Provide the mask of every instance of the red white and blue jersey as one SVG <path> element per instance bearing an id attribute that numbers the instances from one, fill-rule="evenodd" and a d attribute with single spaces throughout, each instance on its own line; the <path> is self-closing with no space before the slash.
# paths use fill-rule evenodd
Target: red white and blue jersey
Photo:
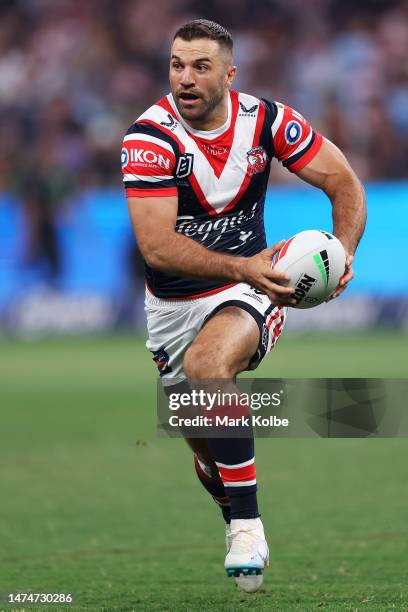
<path id="1" fill-rule="evenodd" d="M 127 197 L 157 197 L 157 206 L 166 205 L 161 196 L 178 196 L 177 231 L 209 249 L 236 256 L 252 256 L 266 248 L 264 221 L 264 206 L 271 161 L 274 157 L 292 172 L 298 172 L 311 161 L 321 146 L 322 138 L 298 112 L 278 102 L 271 102 L 231 90 L 228 102 L 228 119 L 224 125 L 212 131 L 198 131 L 187 125 L 179 114 L 171 93 L 144 112 L 129 129 L 124 138 L 122 152 L 122 172 Z M 227 283 L 210 280 L 199 280 L 163 273 L 146 265 L 146 281 L 151 292 L 157 297 L 175 299 L 191 298 L 211 294 L 225 287 Z"/>

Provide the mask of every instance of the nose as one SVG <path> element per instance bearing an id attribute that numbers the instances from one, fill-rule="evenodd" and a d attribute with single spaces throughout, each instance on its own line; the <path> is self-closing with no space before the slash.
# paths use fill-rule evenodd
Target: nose
<path id="1" fill-rule="evenodd" d="M 180 76 L 180 83 L 183 87 L 188 88 L 193 87 L 195 84 L 194 75 L 193 71 L 191 67 L 185 66 L 181 75 Z"/>

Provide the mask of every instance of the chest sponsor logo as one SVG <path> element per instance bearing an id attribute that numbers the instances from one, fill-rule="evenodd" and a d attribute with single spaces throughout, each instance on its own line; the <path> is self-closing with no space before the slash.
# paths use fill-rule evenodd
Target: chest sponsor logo
<path id="1" fill-rule="evenodd" d="M 191 175 L 193 168 L 194 155 L 189 153 L 184 154 L 180 155 L 177 166 L 175 174 L 176 178 L 180 179 L 185 178 Z"/>
<path id="2" fill-rule="evenodd" d="M 267 165 L 268 161 L 268 156 L 265 149 L 261 146 L 251 148 L 247 153 L 248 169 L 250 174 L 255 174 L 264 171 Z"/>
<path id="3" fill-rule="evenodd" d="M 208 219 L 202 222 L 195 220 L 193 216 L 178 216 L 176 231 L 193 239 L 209 248 L 214 247 L 220 240 L 224 240 L 226 235 L 233 235 L 232 245 L 227 250 L 235 250 L 250 241 L 256 238 L 256 233 L 251 229 L 253 221 L 257 214 L 258 202 L 255 202 L 251 209 L 247 211 L 240 210 L 237 214 L 223 217 L 213 220 Z"/>

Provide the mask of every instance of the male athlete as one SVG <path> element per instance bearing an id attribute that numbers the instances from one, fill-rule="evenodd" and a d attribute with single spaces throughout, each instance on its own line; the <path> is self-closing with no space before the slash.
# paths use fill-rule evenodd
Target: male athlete
<path id="1" fill-rule="evenodd" d="M 282 243 L 266 249 L 263 213 L 270 166 L 274 158 L 302 179 L 324 190 L 332 202 L 334 232 L 347 252 L 346 269 L 333 296 L 337 298 L 353 277 L 352 259 L 365 224 L 365 201 L 363 188 L 341 152 L 329 141 L 316 132 L 300 114 L 288 106 L 230 90 L 236 71 L 232 56 L 232 38 L 224 28 L 210 20 L 198 19 L 183 25 L 175 34 L 171 50 L 170 67 L 171 92 L 144 112 L 129 129 L 124 139 L 122 154 L 123 177 L 131 220 L 146 266 L 146 306 L 149 347 L 168 393 L 179 386 L 181 378 L 196 384 L 209 379 L 224 379 L 233 385 L 236 377 L 242 371 L 255 368 L 276 343 L 281 333 L 288 307 L 294 303 L 293 288 L 283 286 L 286 276 L 271 269 L 272 257 Z M 230 438 L 190 439 L 197 474 L 203 485 L 221 507 L 227 526 L 226 570 L 244 590 L 255 591 L 261 585 L 263 569 L 268 565 L 268 550 L 258 509 L 253 436 Z"/>

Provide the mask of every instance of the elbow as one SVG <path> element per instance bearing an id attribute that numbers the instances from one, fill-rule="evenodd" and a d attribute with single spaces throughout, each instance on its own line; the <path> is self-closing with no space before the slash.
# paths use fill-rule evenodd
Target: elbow
<path id="1" fill-rule="evenodd" d="M 172 251 L 174 250 L 174 239 L 175 233 L 174 230 L 168 232 L 162 231 L 153 235 L 151 232 L 149 235 L 138 236 L 138 243 L 145 262 L 150 267 L 161 272 L 168 272 L 170 269 Z"/>
<path id="2" fill-rule="evenodd" d="M 154 244 L 144 248 L 142 252 L 145 261 L 148 266 L 156 270 L 163 272 L 167 271 L 168 258 L 166 254 L 165 250 L 162 245 Z"/>
<path id="3" fill-rule="evenodd" d="M 332 200 L 339 192 L 350 191 L 356 194 L 365 194 L 364 186 L 350 167 L 348 169 L 338 173 L 334 173 L 326 177 L 323 189 L 327 196 Z"/>
<path id="4" fill-rule="evenodd" d="M 144 254 L 144 258 L 147 265 L 152 268 L 157 270 L 162 271 L 163 257 L 158 249 L 148 249 Z"/>

